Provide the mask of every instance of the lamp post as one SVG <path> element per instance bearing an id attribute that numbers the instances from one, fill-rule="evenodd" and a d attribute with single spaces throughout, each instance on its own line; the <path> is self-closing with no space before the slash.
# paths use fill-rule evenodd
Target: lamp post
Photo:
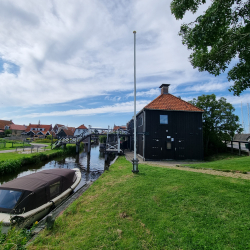
<path id="1" fill-rule="evenodd" d="M 139 172 L 138 165 L 139 160 L 137 159 L 136 154 L 136 31 L 133 31 L 134 37 L 134 159 L 132 160 L 133 166 L 132 172 L 134 173 L 138 173 Z"/>

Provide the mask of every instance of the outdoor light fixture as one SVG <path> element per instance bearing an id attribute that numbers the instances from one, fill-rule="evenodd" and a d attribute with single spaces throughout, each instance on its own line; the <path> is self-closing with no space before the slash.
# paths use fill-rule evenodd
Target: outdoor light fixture
<path id="1" fill-rule="evenodd" d="M 139 172 L 138 165 L 139 160 L 137 159 L 136 154 L 136 31 L 133 31 L 134 35 L 134 159 L 132 160 L 133 166 L 132 172 L 134 173 L 138 173 Z"/>

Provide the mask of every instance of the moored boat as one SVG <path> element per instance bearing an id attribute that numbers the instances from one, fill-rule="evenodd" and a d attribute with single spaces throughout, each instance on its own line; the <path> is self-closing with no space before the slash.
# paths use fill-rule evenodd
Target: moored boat
<path id="1" fill-rule="evenodd" d="M 81 174 L 80 170 L 75 168 L 76 169 L 53 169 L 45 170 L 25 176 L 10 181 L 0 186 L 0 222 L 2 222 L 2 232 L 6 233 L 13 224 L 17 227 L 26 227 L 31 225 L 36 221 L 42 218 L 69 196 L 71 192 L 75 189 L 80 182 L 81 178 Z"/>

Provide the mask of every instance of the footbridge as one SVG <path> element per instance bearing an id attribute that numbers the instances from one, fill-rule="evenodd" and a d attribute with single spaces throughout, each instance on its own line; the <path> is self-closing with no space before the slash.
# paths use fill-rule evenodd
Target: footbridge
<path id="1" fill-rule="evenodd" d="M 81 142 L 87 138 L 89 139 L 88 142 L 88 146 L 90 151 L 91 136 L 94 136 L 107 135 L 106 150 L 106 152 L 115 152 L 120 153 L 121 149 L 120 148 L 120 137 L 129 135 L 127 134 L 129 133 L 125 130 L 116 130 L 104 128 L 99 128 L 89 127 L 91 128 L 85 130 L 80 134 L 72 138 L 62 138 L 58 140 L 53 144 L 52 145 L 52 149 L 68 144 L 76 144 L 77 148 L 76 149 L 77 152 L 79 152 L 79 146 Z"/>

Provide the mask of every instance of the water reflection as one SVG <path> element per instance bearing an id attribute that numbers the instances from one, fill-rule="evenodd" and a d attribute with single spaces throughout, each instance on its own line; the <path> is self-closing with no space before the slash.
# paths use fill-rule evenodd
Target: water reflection
<path id="1" fill-rule="evenodd" d="M 18 173 L 7 175 L 0 177 L 0 184 L 2 184 L 16 178 L 30 174 L 36 172 L 47 169 L 60 168 L 69 168 L 67 169 L 80 168 L 82 175 L 82 179 L 76 190 L 78 189 L 88 181 L 94 181 L 102 174 L 104 170 L 108 169 L 108 164 L 105 165 L 105 157 L 103 152 L 99 152 L 99 146 L 91 146 L 91 153 L 87 153 L 86 149 L 82 152 L 73 156 L 64 158 L 64 157 L 57 158 L 53 160 L 28 166 L 29 167 L 24 168 Z"/>

